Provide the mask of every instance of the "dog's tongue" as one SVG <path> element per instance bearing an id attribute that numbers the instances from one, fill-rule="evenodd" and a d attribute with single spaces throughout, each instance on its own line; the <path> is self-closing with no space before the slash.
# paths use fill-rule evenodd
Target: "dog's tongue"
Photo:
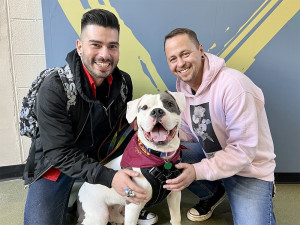
<path id="1" fill-rule="evenodd" d="M 151 137 L 153 141 L 157 142 L 161 141 L 165 141 L 167 139 L 168 135 L 167 131 L 162 127 L 155 127 L 152 131 L 151 133 Z"/>

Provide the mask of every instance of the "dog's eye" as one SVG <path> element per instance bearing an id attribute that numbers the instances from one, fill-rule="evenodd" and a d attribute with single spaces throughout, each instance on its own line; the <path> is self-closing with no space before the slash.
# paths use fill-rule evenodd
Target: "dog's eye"
<path id="1" fill-rule="evenodd" d="M 142 110 L 146 110 L 148 108 L 147 105 L 145 105 L 141 107 Z"/>
<path id="2" fill-rule="evenodd" d="M 173 102 L 169 102 L 167 103 L 168 107 L 173 107 L 174 105 L 174 103 Z"/>

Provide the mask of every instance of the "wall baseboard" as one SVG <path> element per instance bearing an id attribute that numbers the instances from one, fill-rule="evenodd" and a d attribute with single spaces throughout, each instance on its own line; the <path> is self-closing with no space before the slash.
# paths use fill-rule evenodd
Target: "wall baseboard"
<path id="1" fill-rule="evenodd" d="M 7 180 L 18 179 L 22 178 L 24 169 L 25 168 L 25 164 L 17 164 L 19 165 L 2 166 L 0 168 L 0 181 Z"/>
<path id="2" fill-rule="evenodd" d="M 0 167 L 0 181 L 9 180 L 18 179 L 22 178 L 25 165 L 26 164 L 17 164 L 19 165 L 4 166 Z M 285 173 L 275 172 L 275 183 L 280 184 L 300 184 L 300 173 Z"/>
<path id="3" fill-rule="evenodd" d="M 300 173 L 276 173 L 275 171 L 275 183 L 284 184 L 300 184 Z"/>

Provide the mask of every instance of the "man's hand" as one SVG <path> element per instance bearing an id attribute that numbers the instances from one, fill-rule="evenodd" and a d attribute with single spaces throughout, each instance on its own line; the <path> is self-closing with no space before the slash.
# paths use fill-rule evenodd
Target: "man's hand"
<path id="1" fill-rule="evenodd" d="M 167 184 L 163 186 L 163 188 L 173 191 L 180 191 L 189 186 L 196 178 L 196 173 L 194 168 L 191 164 L 183 163 L 178 163 L 180 164 L 176 164 L 176 168 L 179 169 L 183 169 L 182 173 L 176 178 L 167 180 L 166 182 Z"/>
<path id="2" fill-rule="evenodd" d="M 113 178 L 112 182 L 112 186 L 116 191 L 118 193 L 122 196 L 128 201 L 135 204 L 140 204 L 140 202 L 144 202 L 148 200 L 145 190 L 137 185 L 134 181 L 132 181 L 131 177 L 138 177 L 140 174 L 137 172 L 132 170 L 126 169 L 122 169 L 117 172 Z M 125 196 L 124 189 L 129 188 L 134 192 L 135 196 L 136 197 L 129 197 Z"/>

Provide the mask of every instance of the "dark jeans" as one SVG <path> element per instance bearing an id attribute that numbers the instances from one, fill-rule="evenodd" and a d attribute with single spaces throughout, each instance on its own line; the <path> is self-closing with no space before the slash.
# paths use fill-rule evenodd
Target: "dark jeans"
<path id="1" fill-rule="evenodd" d="M 61 173 L 57 181 L 55 182 L 42 178 L 38 180 L 30 186 L 27 197 L 24 214 L 24 225 L 61 225 L 65 224 L 66 215 L 67 211 L 70 194 L 75 180 Z"/>
<path id="2" fill-rule="evenodd" d="M 272 194 L 273 190 L 273 182 L 269 182 L 253 178 L 243 177 L 236 175 L 231 177 L 216 181 L 199 180 L 192 183 L 188 188 L 192 192 L 200 198 L 198 199 L 206 199 L 212 196 L 216 191 L 220 183 L 223 183 L 229 200 L 232 211 L 234 222 L 235 225 L 255 225 L 253 224 L 275 225 L 276 222 L 273 210 Z M 200 162 L 205 157 L 201 145 L 198 143 L 181 143 L 189 149 L 187 150 L 183 150 L 183 162 L 192 163 Z"/>

